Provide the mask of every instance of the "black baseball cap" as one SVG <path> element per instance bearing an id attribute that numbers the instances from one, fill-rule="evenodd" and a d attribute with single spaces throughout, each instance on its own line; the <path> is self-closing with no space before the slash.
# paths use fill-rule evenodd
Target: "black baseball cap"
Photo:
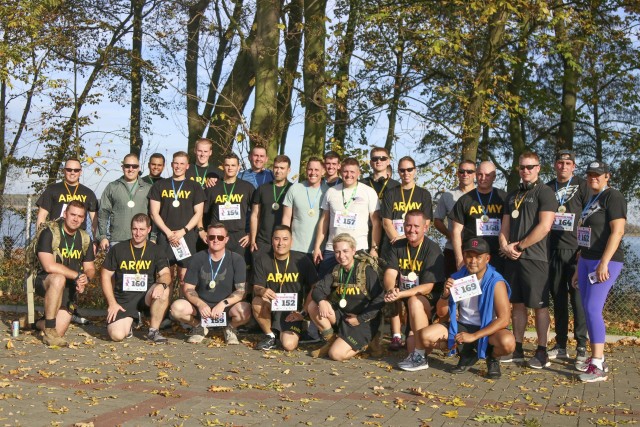
<path id="1" fill-rule="evenodd" d="M 464 242 L 462 249 L 464 253 L 464 251 L 473 251 L 480 254 L 490 253 L 490 248 L 488 244 L 484 239 L 480 238 L 471 238 Z"/>
<path id="2" fill-rule="evenodd" d="M 599 175 L 606 174 L 604 173 L 609 173 L 609 167 L 606 163 L 597 161 L 592 161 L 594 162 L 589 163 L 586 173 L 595 173 Z"/>
<path id="3" fill-rule="evenodd" d="M 556 161 L 563 160 L 570 160 L 574 162 L 575 163 L 576 158 L 575 153 L 574 151 L 568 150 L 559 150 L 556 155 Z"/>

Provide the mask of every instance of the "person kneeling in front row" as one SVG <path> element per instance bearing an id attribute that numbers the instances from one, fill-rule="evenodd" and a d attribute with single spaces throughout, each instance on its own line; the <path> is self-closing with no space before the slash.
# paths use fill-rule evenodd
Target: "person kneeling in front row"
<path id="1" fill-rule="evenodd" d="M 460 358 L 457 366 L 452 369 L 451 373 L 462 373 L 475 364 L 478 358 L 487 360 L 487 378 L 497 378 L 501 377 L 499 357 L 511 353 L 515 347 L 515 338 L 507 328 L 511 316 L 509 300 L 510 287 L 501 275 L 490 264 L 489 245 L 481 238 L 471 238 L 463 246 L 463 256 L 464 266 L 447 280 L 444 291 L 436 306 L 437 313 L 440 319 L 449 315 L 449 323 L 434 324 L 420 330 L 417 335 L 428 353 L 437 346 L 443 348 L 445 344 L 452 352 L 457 348 Z M 468 290 L 474 289 L 479 283 L 481 294 L 464 298 L 464 292 L 454 286 L 454 280 L 464 278 L 476 274 L 477 283 L 470 282 L 464 287 Z M 456 303 L 453 294 L 463 298 Z"/>
<path id="2" fill-rule="evenodd" d="M 170 313 L 175 320 L 192 326 L 188 339 L 188 343 L 200 343 L 208 333 L 208 327 L 224 327 L 224 334 L 225 342 L 229 345 L 239 345 L 236 328 L 249 322 L 251 315 L 251 308 L 249 303 L 243 301 L 246 294 L 246 265 L 243 257 L 225 248 L 229 238 L 225 225 L 221 223 L 213 223 L 207 228 L 208 250 L 199 252 L 191 258 L 185 275 L 183 291 L 185 298 L 176 300 L 171 306 Z"/>
<path id="3" fill-rule="evenodd" d="M 355 259 L 356 249 L 356 240 L 347 233 L 340 233 L 333 240 L 333 248 L 338 265 L 334 267 L 333 273 L 325 275 L 312 290 L 312 300 L 309 304 L 309 315 L 317 327 L 327 344 L 311 353 L 312 357 L 322 357 L 327 355 L 333 360 L 342 361 L 352 358 L 366 347 L 374 339 L 380 324 L 380 311 L 384 304 L 384 292 L 378 276 L 373 267 Z"/>

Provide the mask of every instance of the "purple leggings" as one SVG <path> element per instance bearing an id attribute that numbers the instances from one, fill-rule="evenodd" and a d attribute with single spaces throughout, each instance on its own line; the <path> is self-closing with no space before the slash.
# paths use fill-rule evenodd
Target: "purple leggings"
<path id="1" fill-rule="evenodd" d="M 608 294 L 613 286 L 621 271 L 623 266 L 622 262 L 609 261 L 608 268 L 610 276 L 606 282 L 591 284 L 587 275 L 595 270 L 601 260 L 591 260 L 580 258 L 577 265 L 578 275 L 578 282 L 580 294 L 585 313 L 586 322 L 589 336 L 591 343 L 600 344 L 605 343 L 606 330 L 602 313 Z"/>

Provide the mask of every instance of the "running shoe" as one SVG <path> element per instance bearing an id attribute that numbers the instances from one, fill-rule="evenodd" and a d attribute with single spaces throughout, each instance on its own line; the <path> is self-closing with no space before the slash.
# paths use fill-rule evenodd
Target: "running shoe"
<path id="1" fill-rule="evenodd" d="M 569 359 L 566 349 L 567 348 L 560 347 L 556 345 L 550 350 L 547 353 L 549 359 L 552 360 L 559 358 L 565 359 Z"/>
<path id="2" fill-rule="evenodd" d="M 535 369 L 541 369 L 550 366 L 551 363 L 547 354 L 546 350 L 536 350 L 535 354 L 528 362 L 528 367 Z"/>
<path id="3" fill-rule="evenodd" d="M 392 338 L 388 347 L 389 352 L 390 351 L 397 351 L 403 348 L 404 346 L 401 337 L 392 337 Z"/>
<path id="4" fill-rule="evenodd" d="M 200 325 L 199 325 L 192 327 L 190 331 L 187 333 L 188 337 L 187 342 L 190 343 L 195 344 L 199 343 L 203 341 L 208 332 L 208 329 Z"/>
<path id="5" fill-rule="evenodd" d="M 576 355 L 575 362 L 582 362 L 582 363 L 586 362 L 587 358 L 586 352 L 586 348 L 584 347 L 577 347 L 576 350 Z"/>
<path id="6" fill-rule="evenodd" d="M 429 367 L 427 358 L 415 351 L 409 354 L 407 358 L 402 361 L 398 363 L 398 367 L 403 370 L 408 371 L 416 371 L 426 369 Z"/>
<path id="7" fill-rule="evenodd" d="M 577 370 L 581 372 L 586 372 L 591 364 L 592 359 L 593 358 L 589 357 L 583 362 L 576 362 L 575 365 L 576 370 Z M 606 373 L 610 372 L 607 364 L 606 361 L 603 361 L 603 371 Z"/>
<path id="8" fill-rule="evenodd" d="M 232 325 L 228 324 L 224 329 L 224 338 L 227 345 L 237 345 L 240 343 L 237 336 L 237 330 Z"/>
<path id="9" fill-rule="evenodd" d="M 608 377 L 603 369 L 599 369 L 598 367 L 593 364 L 590 364 L 585 372 L 579 375 L 580 380 L 586 383 L 595 382 L 606 381 Z M 604 368 L 604 363 L 603 366 Z"/>
<path id="10" fill-rule="evenodd" d="M 524 362 L 524 353 L 521 351 L 516 350 L 512 353 L 504 356 L 500 359 L 501 363 L 520 362 Z"/>
<path id="11" fill-rule="evenodd" d="M 276 347 L 276 340 L 275 336 L 265 335 L 265 338 L 257 344 L 256 349 L 259 350 L 264 350 L 262 351 L 270 350 Z"/>
<path id="12" fill-rule="evenodd" d="M 486 377 L 490 379 L 497 379 L 501 377 L 500 362 L 498 358 L 491 357 L 487 357 L 486 361 L 487 365 L 487 373 Z"/>
<path id="13" fill-rule="evenodd" d="M 155 329 L 150 329 L 147 335 L 147 339 L 157 344 L 164 344 L 168 342 L 168 339 L 161 334 L 159 330 Z"/>

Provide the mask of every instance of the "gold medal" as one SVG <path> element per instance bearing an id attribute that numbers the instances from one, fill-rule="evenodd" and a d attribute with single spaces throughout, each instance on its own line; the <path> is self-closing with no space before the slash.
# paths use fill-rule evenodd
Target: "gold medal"
<path id="1" fill-rule="evenodd" d="M 226 209 L 227 208 L 230 208 L 231 207 L 231 203 L 227 201 L 225 204 Z"/>
<path id="2" fill-rule="evenodd" d="M 276 211 L 278 210 L 280 206 L 279 203 L 273 203 L 272 206 L 272 210 Z"/>
<path id="3" fill-rule="evenodd" d="M 564 205 L 562 205 L 558 207 L 558 212 L 561 213 L 565 213 L 567 209 L 566 208 Z"/>
<path id="4" fill-rule="evenodd" d="M 312 217 L 316 214 L 315 213 L 314 209 L 309 209 L 308 212 L 308 216 Z"/>
<path id="5" fill-rule="evenodd" d="M 517 219 L 518 218 L 520 214 L 519 209 L 518 211 L 517 209 L 512 211 L 511 216 L 513 219 Z"/>
<path id="6" fill-rule="evenodd" d="M 172 206 L 176 208 L 180 206 L 180 202 L 179 200 L 175 200 L 172 202 Z"/>
<path id="7" fill-rule="evenodd" d="M 412 272 L 409 273 L 407 277 L 411 282 L 415 282 L 416 281 L 418 276 L 417 275 L 416 273 L 412 271 Z"/>
<path id="8" fill-rule="evenodd" d="M 209 283 L 209 287 L 210 289 L 214 289 L 216 285 L 216 281 L 215 280 L 211 280 Z"/>
<path id="9" fill-rule="evenodd" d="M 401 218 L 404 220 L 406 216 L 406 212 L 403 212 Z"/>
<path id="10" fill-rule="evenodd" d="M 342 298 L 343 299 L 340 299 L 339 303 L 339 307 L 341 308 L 345 308 L 347 306 L 347 302 L 346 299 Z"/>
<path id="11" fill-rule="evenodd" d="M 130 200 L 127 204 L 128 207 L 131 208 L 135 207 L 135 202 L 132 200 Z"/>
<path id="12" fill-rule="evenodd" d="M 135 280 L 139 282 L 142 278 L 142 275 L 140 274 L 136 274 L 135 276 Z"/>
<path id="13" fill-rule="evenodd" d="M 484 224 L 485 223 L 489 222 L 489 219 L 488 215 L 484 214 L 486 215 L 482 215 L 481 220 Z"/>
<path id="14" fill-rule="evenodd" d="M 341 213 L 345 216 L 347 216 L 349 214 L 348 210 L 345 210 Z"/>

